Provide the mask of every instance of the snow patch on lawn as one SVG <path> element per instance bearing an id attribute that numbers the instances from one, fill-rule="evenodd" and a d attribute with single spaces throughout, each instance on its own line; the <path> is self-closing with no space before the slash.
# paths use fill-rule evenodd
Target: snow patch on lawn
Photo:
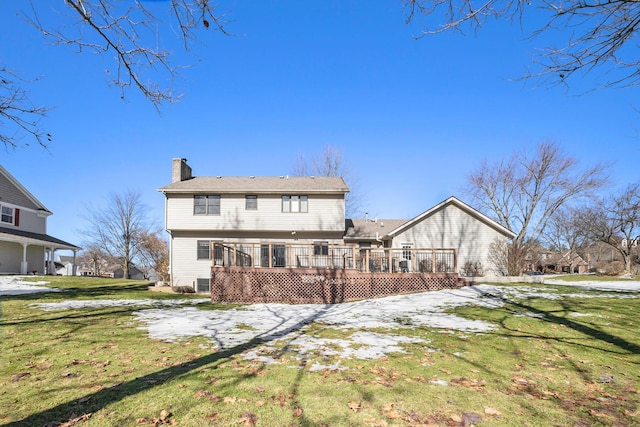
<path id="1" fill-rule="evenodd" d="M 0 276 L 0 296 L 7 295 L 17 295 L 38 293 L 47 292 L 61 292 L 62 290 L 55 288 L 40 286 L 49 283 L 45 281 L 25 281 L 23 276 Z"/>
<path id="2" fill-rule="evenodd" d="M 528 298 L 542 298 L 555 299 L 567 296 L 558 290 L 521 286 L 498 286 L 482 284 L 455 289 L 394 296 L 348 303 L 323 305 L 315 304 L 288 305 L 284 304 L 255 304 L 224 310 L 200 310 L 195 307 L 177 307 L 181 305 L 209 302 L 208 298 L 189 300 L 78 300 L 38 304 L 40 308 L 49 310 L 64 309 L 98 308 L 108 306 L 128 306 L 153 307 L 137 310 L 133 314 L 151 338 L 172 341 L 193 337 L 205 337 L 213 347 L 222 350 L 248 344 L 256 344 L 242 354 L 244 358 L 259 363 L 277 363 L 285 353 L 301 361 L 300 366 L 306 365 L 306 360 L 313 360 L 308 369 L 341 369 L 339 359 L 378 359 L 390 353 L 405 352 L 405 345 L 419 345 L 431 351 L 423 340 L 392 333 L 393 330 L 412 328 L 438 328 L 441 332 L 464 336 L 469 333 L 481 333 L 496 329 L 496 325 L 483 321 L 467 319 L 445 312 L 451 308 L 468 305 L 500 308 L 505 300 L 520 300 Z M 567 282 L 548 280 L 549 284 L 582 287 L 591 290 L 617 291 L 600 294 L 569 294 L 570 297 L 604 296 L 615 297 L 639 297 L 640 282 Z M 307 333 L 311 323 L 344 331 L 344 339 L 318 338 Z M 371 332 L 375 329 L 384 329 L 387 333 Z M 524 312 L 519 315 L 534 315 Z"/>
<path id="3" fill-rule="evenodd" d="M 602 281 L 587 281 L 571 282 L 558 279 L 546 279 L 545 277 L 544 284 L 558 285 L 563 286 L 583 288 L 594 290 L 620 292 L 640 292 L 640 281 L 625 280 L 604 282 Z"/>
<path id="4" fill-rule="evenodd" d="M 138 300 L 115 300 L 111 299 L 99 300 L 71 300 L 49 303 L 39 303 L 31 305 L 46 311 L 92 308 L 117 307 L 159 306 L 166 307 L 173 307 L 185 305 L 193 305 L 212 302 L 209 298 L 200 298 L 198 299 L 174 299 L 156 300 L 152 299 Z"/>

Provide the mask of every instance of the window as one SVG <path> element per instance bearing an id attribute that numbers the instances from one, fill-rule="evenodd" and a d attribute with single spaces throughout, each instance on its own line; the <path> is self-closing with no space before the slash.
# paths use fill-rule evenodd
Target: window
<path id="1" fill-rule="evenodd" d="M 411 260 L 412 258 L 412 253 L 411 249 L 413 248 L 413 243 L 402 243 L 402 248 L 406 249 L 402 251 L 402 258 L 405 260 Z"/>
<path id="2" fill-rule="evenodd" d="M 220 195 L 194 195 L 194 215 L 220 215 Z"/>
<path id="3" fill-rule="evenodd" d="M 196 292 L 201 293 L 209 293 L 210 291 L 210 279 L 206 278 L 200 278 L 196 279 Z"/>
<path id="4" fill-rule="evenodd" d="M 313 249 L 314 255 L 327 255 L 329 254 L 328 247 L 328 242 L 324 241 L 322 242 L 314 242 L 314 246 Z"/>
<path id="5" fill-rule="evenodd" d="M 211 259 L 210 254 L 210 242 L 207 240 L 198 240 L 197 243 L 197 258 L 198 260 L 203 259 L 207 259 L 205 260 Z"/>
<path id="6" fill-rule="evenodd" d="M 5 223 L 14 224 L 14 209 L 10 207 L 2 206 L 1 210 L 1 214 L 0 221 Z"/>
<path id="7" fill-rule="evenodd" d="M 282 212 L 286 213 L 293 212 L 308 212 L 308 196 L 304 195 L 287 195 L 282 197 Z"/>
<path id="8" fill-rule="evenodd" d="M 245 209 L 248 210 L 257 210 L 257 195 L 249 195 L 245 196 Z"/>

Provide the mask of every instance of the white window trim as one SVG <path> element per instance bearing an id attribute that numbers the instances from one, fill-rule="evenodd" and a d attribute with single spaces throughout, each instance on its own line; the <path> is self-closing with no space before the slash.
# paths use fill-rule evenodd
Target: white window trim
<path id="1" fill-rule="evenodd" d="M 13 207 L 8 206 L 4 205 L 0 205 L 0 223 L 2 223 L 14 225 L 15 223 L 15 208 Z M 5 214 L 5 213 L 5 209 L 9 210 L 12 212 Z M 6 221 L 4 217 L 9 217 L 11 221 Z"/>
<path id="2" fill-rule="evenodd" d="M 281 195 L 281 209 L 282 213 L 308 213 L 309 209 L 309 199 L 308 195 L 302 195 L 295 194 L 291 195 Z"/>

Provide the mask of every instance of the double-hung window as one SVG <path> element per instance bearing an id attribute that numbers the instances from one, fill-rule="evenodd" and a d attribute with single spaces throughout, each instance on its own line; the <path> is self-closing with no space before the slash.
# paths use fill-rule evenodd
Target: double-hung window
<path id="1" fill-rule="evenodd" d="M 245 198 L 245 210 L 257 210 L 257 202 L 258 196 L 256 195 L 246 195 Z"/>
<path id="2" fill-rule="evenodd" d="M 308 196 L 304 195 L 283 195 L 282 198 L 282 212 L 287 213 L 294 213 L 301 212 L 305 213 L 308 212 Z"/>
<path id="3" fill-rule="evenodd" d="M 1 212 L 0 221 L 4 223 L 14 224 L 14 209 L 10 207 L 4 206 L 1 207 Z"/>
<path id="4" fill-rule="evenodd" d="M 199 260 L 203 259 L 206 260 L 211 259 L 210 254 L 210 241 L 206 240 L 198 240 L 197 243 L 197 259 Z"/>
<path id="5" fill-rule="evenodd" d="M 194 195 L 194 215 L 220 215 L 220 195 Z"/>

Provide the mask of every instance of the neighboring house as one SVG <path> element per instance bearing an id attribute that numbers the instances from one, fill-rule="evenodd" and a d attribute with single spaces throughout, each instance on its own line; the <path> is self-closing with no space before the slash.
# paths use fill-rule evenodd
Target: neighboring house
<path id="1" fill-rule="evenodd" d="M 145 276 L 144 272 L 134 265 L 130 265 L 129 269 L 129 273 L 130 279 L 135 280 L 145 280 Z M 120 278 L 118 279 L 124 278 L 124 269 L 121 267 L 117 267 L 111 271 L 112 277 L 115 278 Z"/>
<path id="2" fill-rule="evenodd" d="M 545 248 L 539 245 L 535 245 L 529 251 L 527 255 L 527 271 L 534 271 L 542 273 L 587 273 L 590 269 L 589 263 L 575 251 L 564 250 L 562 251 L 553 251 Z M 591 257 L 587 254 L 587 260 Z"/>
<path id="3" fill-rule="evenodd" d="M 68 256 L 60 255 L 56 264 L 56 270 L 58 275 L 65 276 L 70 276 L 75 275 L 79 276 L 82 275 L 82 266 L 80 260 L 73 256 Z"/>
<path id="4" fill-rule="evenodd" d="M 64 250 L 72 251 L 74 256 L 80 248 L 74 245 L 48 235 L 47 230 L 47 219 L 52 213 L 5 169 L 0 165 L 0 274 L 56 274 L 54 263 L 55 251 Z"/>
<path id="5" fill-rule="evenodd" d="M 458 266 L 458 274 L 469 275 L 493 275 L 488 258 L 490 245 L 497 240 L 507 241 L 516 235 L 454 197 L 448 199 L 412 219 L 398 220 L 345 219 L 345 194 L 350 190 L 341 177 L 194 177 L 185 159 L 173 159 L 172 183 L 159 189 L 166 197 L 166 228 L 170 235 L 170 266 L 171 284 L 175 286 L 192 286 L 199 292 L 207 292 L 211 275 L 211 242 L 230 244 L 257 245 L 260 254 L 252 256 L 254 266 L 282 267 L 289 264 L 290 254 L 286 254 L 286 245 L 306 245 L 311 248 L 311 256 L 316 257 L 328 254 L 329 245 L 348 245 L 361 248 L 398 248 L 401 257 L 376 266 L 374 262 L 387 261 L 383 259 L 369 260 L 367 271 L 405 272 L 436 271 L 435 263 L 440 262 Z M 422 248 L 451 248 L 449 259 L 432 257 L 428 258 L 429 265 L 414 256 Z M 295 257 L 298 268 L 309 267 L 309 255 Z M 222 254 L 214 253 L 215 260 L 224 258 Z M 242 254 L 234 251 L 236 258 Z"/>

